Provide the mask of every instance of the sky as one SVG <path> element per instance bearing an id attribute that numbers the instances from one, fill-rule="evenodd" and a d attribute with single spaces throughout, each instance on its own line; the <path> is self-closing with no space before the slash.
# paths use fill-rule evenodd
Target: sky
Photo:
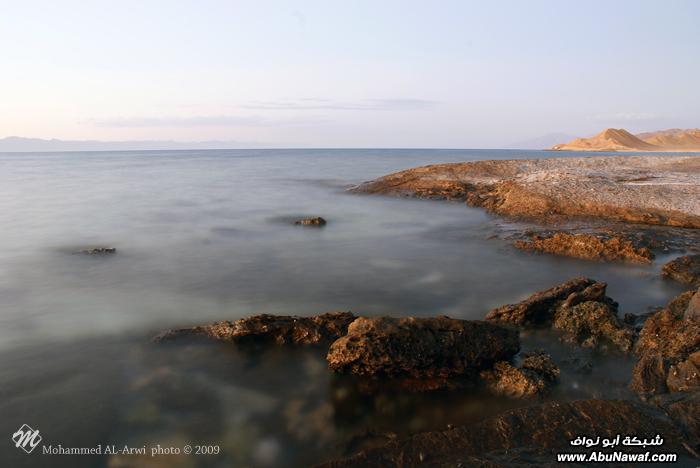
<path id="1" fill-rule="evenodd" d="M 497 148 L 555 132 L 587 137 L 607 127 L 621 127 L 636 132 L 668 128 L 700 128 L 700 1 L 640 1 L 332 1 L 148 1 L 19 1 L 0 0 L 0 136 L 108 140 L 235 141 L 246 147 L 396 147 Z"/>

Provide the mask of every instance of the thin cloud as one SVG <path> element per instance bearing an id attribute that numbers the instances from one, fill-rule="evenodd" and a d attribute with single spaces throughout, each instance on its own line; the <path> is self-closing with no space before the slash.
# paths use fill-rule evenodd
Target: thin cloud
<path id="1" fill-rule="evenodd" d="M 237 126 L 260 127 L 267 127 L 285 125 L 294 125 L 317 124 L 324 123 L 324 121 L 318 120 L 304 120 L 298 119 L 276 120 L 271 120 L 256 116 L 241 116 L 218 115 L 214 116 L 194 116 L 190 117 L 170 116 L 147 117 L 139 116 L 123 117 L 95 118 L 87 119 L 87 123 L 101 127 L 122 127 L 126 128 L 147 127 L 232 127 Z"/>
<path id="2" fill-rule="evenodd" d="M 263 110 L 354 110 L 369 111 L 384 110 L 388 111 L 397 110 L 418 110 L 427 109 L 435 106 L 437 101 L 418 99 L 396 98 L 359 100 L 355 101 L 339 101 L 326 99 L 310 98 L 305 99 L 264 101 L 260 101 L 240 106 L 241 108 Z"/>

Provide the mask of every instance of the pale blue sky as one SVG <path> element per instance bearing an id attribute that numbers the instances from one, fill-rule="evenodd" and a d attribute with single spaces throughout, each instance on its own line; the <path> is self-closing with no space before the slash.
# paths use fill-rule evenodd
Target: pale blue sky
<path id="1" fill-rule="evenodd" d="M 0 137 L 10 135 L 47 138 L 119 140 L 150 139 L 189 140 L 235 140 L 253 145 L 303 147 L 496 147 L 554 132 L 588 135 L 610 125 L 637 131 L 676 127 L 700 127 L 700 2 L 696 1 L 366 1 L 253 1 L 0 1 Z"/>

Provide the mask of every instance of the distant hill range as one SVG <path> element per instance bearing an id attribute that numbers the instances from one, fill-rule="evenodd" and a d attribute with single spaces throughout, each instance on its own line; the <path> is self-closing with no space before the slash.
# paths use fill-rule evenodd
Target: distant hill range
<path id="1" fill-rule="evenodd" d="M 26 152 L 81 151 L 116 151 L 139 150 L 178 150 L 250 148 L 260 145 L 231 141 L 211 141 L 187 142 L 147 140 L 127 141 L 67 140 L 12 137 L 0 138 L 0 152 Z"/>
<path id="2" fill-rule="evenodd" d="M 609 128 L 590 138 L 578 138 L 568 143 L 555 145 L 550 149 L 561 151 L 596 151 L 607 152 L 630 151 L 677 152 L 682 151 L 700 151 L 700 129 L 673 129 L 642 133 L 634 135 L 626 130 Z"/>

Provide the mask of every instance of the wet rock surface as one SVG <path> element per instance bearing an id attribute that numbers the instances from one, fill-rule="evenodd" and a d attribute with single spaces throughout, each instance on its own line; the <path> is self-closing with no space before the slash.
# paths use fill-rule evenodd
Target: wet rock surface
<path id="1" fill-rule="evenodd" d="M 516 304 L 506 305 L 492 310 L 486 315 L 486 320 L 503 323 L 508 323 L 520 326 L 548 325 L 553 321 L 556 308 L 572 294 L 576 292 L 580 292 L 595 284 L 595 280 L 587 278 L 576 278 L 562 284 L 534 294 L 525 300 Z"/>
<path id="2" fill-rule="evenodd" d="M 654 254 L 648 247 L 639 245 L 632 240 L 620 235 L 611 235 L 577 234 L 566 232 L 557 232 L 549 234 L 533 234 L 528 239 L 515 241 L 513 245 L 518 249 L 596 261 L 619 261 L 643 264 L 650 264 L 654 258 Z"/>
<path id="3" fill-rule="evenodd" d="M 307 226 L 314 227 L 319 227 L 324 226 L 328 223 L 324 218 L 320 217 L 310 217 L 308 218 L 303 218 L 295 221 L 295 225 Z"/>
<path id="4" fill-rule="evenodd" d="M 556 463 L 555 452 L 572 451 L 571 441 L 581 435 L 605 438 L 613 438 L 620 434 L 633 434 L 640 438 L 653 438 L 660 434 L 664 440 L 663 451 L 676 451 L 687 454 L 684 448 L 684 434 L 667 420 L 659 411 L 628 401 L 591 399 L 564 403 L 547 403 L 509 411 L 476 424 L 443 431 L 421 433 L 402 440 L 390 441 L 384 447 L 366 450 L 346 459 L 332 461 L 319 466 L 330 468 L 352 467 L 473 466 L 537 466 Z"/>
<path id="5" fill-rule="evenodd" d="M 700 286 L 700 254 L 696 254 L 679 257 L 665 264 L 662 269 L 662 275 L 681 283 Z"/>
<path id="6" fill-rule="evenodd" d="M 700 362 L 700 317 L 692 312 L 696 291 L 689 291 L 676 297 L 663 309 L 657 312 L 647 319 L 640 333 L 634 352 L 640 357 L 634 369 L 630 386 L 632 390 L 643 395 L 695 390 L 700 389 L 700 380 L 698 373 Z"/>
<path id="7" fill-rule="evenodd" d="M 380 376 L 430 381 L 433 388 L 449 381 L 453 377 L 476 377 L 480 370 L 491 367 L 495 362 L 511 359 L 519 350 L 519 340 L 517 331 L 482 321 L 457 320 L 446 317 L 428 318 L 361 318 L 349 325 L 347 334 L 332 344 L 327 356 L 328 365 L 333 371 L 364 376 Z"/>
<path id="8" fill-rule="evenodd" d="M 222 321 L 209 325 L 165 331 L 152 339 L 156 342 L 161 342 L 189 336 L 202 336 L 222 341 L 242 343 L 263 342 L 269 342 L 277 344 L 314 345 L 330 342 L 345 334 L 349 325 L 356 317 L 350 312 L 331 312 L 311 317 L 289 316 L 280 316 L 265 314 L 254 316 L 233 321 Z"/>
<path id="9" fill-rule="evenodd" d="M 512 398 L 521 398 L 532 397 L 547 392 L 558 379 L 560 371 L 549 355 L 542 350 L 538 350 L 523 354 L 522 363 L 517 368 L 508 362 L 503 361 L 496 363 L 492 370 L 481 371 L 481 378 L 491 393 Z"/>
<path id="10" fill-rule="evenodd" d="M 588 217 L 645 224 L 700 228 L 700 158 L 685 156 L 614 156 L 616 157 L 558 158 L 526 160 L 499 160 L 433 165 L 416 168 L 388 175 L 361 185 L 351 190 L 357 193 L 379 194 L 465 201 L 469 205 L 483 207 L 492 212 L 513 217 L 542 220 Z"/>
<path id="11" fill-rule="evenodd" d="M 577 278 L 536 294 L 517 304 L 502 306 L 489 312 L 486 319 L 498 323 L 508 323 L 518 326 L 549 326 L 561 332 L 563 341 L 591 348 L 605 349 L 610 344 L 624 352 L 630 352 L 634 342 L 635 334 L 633 329 L 617 317 L 617 303 L 606 295 L 606 284 L 587 278 Z"/>

